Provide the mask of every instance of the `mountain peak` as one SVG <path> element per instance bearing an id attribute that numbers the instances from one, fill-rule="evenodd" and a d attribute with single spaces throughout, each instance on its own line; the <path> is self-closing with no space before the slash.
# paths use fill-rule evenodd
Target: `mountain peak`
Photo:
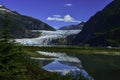
<path id="1" fill-rule="evenodd" d="M 0 5 L 0 33 L 4 28 L 4 19 L 6 14 L 8 16 L 8 20 L 10 20 L 10 23 L 8 27 L 9 27 L 11 35 L 15 38 L 20 38 L 33 37 L 37 37 L 39 34 L 38 33 L 34 33 L 30 31 L 33 30 L 55 30 L 54 28 L 43 22 L 37 19 L 33 18 L 32 17 L 23 15 L 18 13 L 18 12 L 10 10 L 10 9 L 5 7 L 4 5 Z M 1 32 L 0 34 L 1 36 Z"/>
<path id="2" fill-rule="evenodd" d="M 0 12 L 3 13 L 10 13 L 16 15 L 18 14 L 14 12 L 16 11 L 13 11 L 7 8 L 3 5 L 0 4 Z"/>
<path id="3" fill-rule="evenodd" d="M 3 7 L 5 6 L 0 4 L 0 8 Z"/>
<path id="4" fill-rule="evenodd" d="M 0 4 L 0 8 L 5 9 L 7 9 L 4 5 Z"/>
<path id="5" fill-rule="evenodd" d="M 5 7 L 5 6 L 0 4 L 0 10 L 9 10 L 9 9 Z"/>

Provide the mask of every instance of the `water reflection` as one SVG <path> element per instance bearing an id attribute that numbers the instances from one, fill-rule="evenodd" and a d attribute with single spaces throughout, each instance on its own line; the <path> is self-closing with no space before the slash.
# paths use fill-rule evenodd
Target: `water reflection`
<path id="1" fill-rule="evenodd" d="M 52 57 L 54 58 L 32 58 L 35 59 L 39 62 L 39 66 L 43 69 L 51 72 L 56 72 L 62 75 L 65 75 L 69 73 L 72 74 L 73 77 L 80 75 L 81 75 L 88 80 L 95 80 L 93 78 L 89 76 L 89 75 L 82 67 L 81 61 L 76 57 L 68 56 L 68 55 L 64 53 L 60 53 L 50 52 L 37 51 L 38 53 L 43 55 Z"/>

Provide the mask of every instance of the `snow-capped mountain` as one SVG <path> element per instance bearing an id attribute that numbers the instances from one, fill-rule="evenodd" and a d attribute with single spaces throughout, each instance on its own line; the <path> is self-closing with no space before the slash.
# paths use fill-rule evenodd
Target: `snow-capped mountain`
<path id="1" fill-rule="evenodd" d="M 7 12 L 12 14 L 16 14 L 10 10 L 3 5 L 0 5 L 0 11 L 4 13 Z"/>
<path id="2" fill-rule="evenodd" d="M 39 35 L 35 33 L 31 33 L 31 30 L 55 30 L 54 28 L 43 22 L 37 19 L 27 16 L 22 15 L 15 11 L 13 11 L 9 9 L 2 5 L 0 5 L 0 33 L 3 29 L 4 31 L 4 26 L 6 17 L 6 15 L 8 20 L 9 20 L 8 26 L 9 25 L 8 27 L 10 31 L 10 33 L 11 33 L 13 37 L 18 38 L 33 37 L 35 37 Z"/>

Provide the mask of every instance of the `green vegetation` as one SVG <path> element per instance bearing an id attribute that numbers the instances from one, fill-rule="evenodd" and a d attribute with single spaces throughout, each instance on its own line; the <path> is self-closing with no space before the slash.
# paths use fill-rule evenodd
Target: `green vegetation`
<path id="1" fill-rule="evenodd" d="M 0 80 L 76 80 L 75 78 L 71 78 L 70 75 L 65 76 L 61 76 L 56 73 L 51 73 L 43 70 L 39 68 L 36 62 L 30 59 L 29 60 L 28 54 L 27 56 L 25 52 L 24 54 L 24 48 L 23 50 L 22 46 L 20 46 L 11 42 L 8 40 L 6 44 L 5 39 L 1 41 L 0 42 Z"/>
<path id="2" fill-rule="evenodd" d="M 120 35 L 119 37 L 120 29 L 120 9 L 119 11 L 120 7 L 120 0 L 113 0 L 111 3 L 106 6 L 103 10 L 99 11 L 88 20 L 85 24 L 82 30 L 83 31 L 79 33 L 74 39 L 72 43 L 76 45 L 80 45 L 89 44 L 91 46 L 110 46 L 108 45 L 115 46 L 120 46 Z"/>
<path id="3" fill-rule="evenodd" d="M 120 39 L 119 35 L 120 31 L 120 27 L 116 28 L 115 28 L 109 31 L 104 32 L 100 33 L 98 32 L 93 34 L 96 36 L 91 40 L 94 40 L 96 38 L 100 38 L 104 37 L 106 42 L 109 43 L 110 46 L 120 46 Z"/>
<path id="4" fill-rule="evenodd" d="M 28 46 L 24 46 L 24 49 L 28 51 L 33 52 L 33 53 L 37 51 L 56 52 L 63 52 L 68 53 L 68 55 L 74 56 L 78 57 L 81 61 L 84 69 L 96 80 L 119 80 L 120 78 L 119 79 L 120 69 L 120 49 L 114 49 L 104 48 L 100 48 L 84 47 L 36 47 Z M 118 53 L 117 55 L 114 53 Z"/>
<path id="5" fill-rule="evenodd" d="M 65 76 L 61 76 L 56 73 L 51 73 L 43 70 L 39 68 L 37 63 L 33 60 L 30 59 L 29 55 L 26 54 L 24 47 L 18 44 L 14 43 L 14 40 L 12 40 L 10 35 L 9 33 L 9 29 L 7 29 L 8 24 L 7 15 L 4 24 L 5 22 L 5 29 L 2 33 L 2 38 L 0 40 L 0 80 L 76 80 L 75 78 L 71 78 L 70 75 Z"/>
<path id="6" fill-rule="evenodd" d="M 64 52 L 68 53 L 81 54 L 101 54 L 112 55 L 116 55 L 117 52 L 119 56 L 120 50 L 120 49 L 114 49 L 104 48 L 100 48 L 86 47 L 43 47 L 29 46 L 24 46 L 24 49 L 29 52 L 27 53 L 30 55 L 32 53 L 36 53 L 36 51 L 41 51 L 54 52 Z M 39 58 L 39 56 L 42 57 L 38 54 L 34 54 L 30 56 L 34 56 L 37 55 Z M 30 51 L 31 53 L 29 53 Z"/>
<path id="7" fill-rule="evenodd" d="M 17 47 L 17 44 L 14 44 L 12 40 L 8 40 L 11 38 L 9 34 L 9 30 L 7 29 L 8 25 L 7 15 L 6 18 L 4 22 L 5 24 L 5 28 L 6 28 L 2 33 L 2 37 L 0 41 L 0 80 L 21 80 L 26 79 L 26 77 L 30 78 L 29 77 L 28 75 L 25 75 L 26 71 L 27 71 L 25 67 L 27 66 L 21 66 L 26 64 L 24 62 L 22 63 L 20 62 L 24 61 L 25 57 L 23 57 L 22 53 L 21 55 L 21 51 L 22 51 L 20 47 Z"/>
<path id="8" fill-rule="evenodd" d="M 119 53 L 120 51 L 119 49 L 113 49 L 95 48 L 89 47 L 91 48 L 85 47 L 43 47 L 25 46 L 21 46 L 12 42 L 11 42 L 5 38 L 0 42 L 0 68 L 1 68 L 0 72 L 0 76 L 1 80 L 78 80 L 76 79 L 72 79 L 69 75 L 67 76 L 61 76 L 55 73 L 51 73 L 40 69 L 36 63 L 32 60 L 30 60 L 28 56 L 35 57 L 46 57 L 48 56 L 44 56 L 37 54 L 36 55 L 36 51 L 42 50 L 40 51 L 58 52 L 62 52 L 71 53 L 68 55 L 73 55 L 79 58 L 82 62 L 82 64 L 85 70 L 87 70 L 90 75 L 96 79 L 94 80 L 111 80 L 116 79 L 114 80 L 119 80 L 118 74 L 120 74 L 120 66 L 119 62 L 120 60 L 118 55 L 108 55 L 110 51 L 110 53 L 114 54 L 114 52 L 115 52 Z M 102 53 L 104 52 L 108 52 L 108 54 L 106 55 Z M 93 53 L 95 52 L 99 52 L 99 54 Z M 82 80 L 84 79 L 79 79 Z M 4 58 L 3 56 L 4 54 Z"/>
<path id="9" fill-rule="evenodd" d="M 10 19 L 10 23 L 8 27 L 10 32 L 14 38 L 21 38 L 32 37 L 36 37 L 40 35 L 37 33 L 31 32 L 31 30 L 56 30 L 54 28 L 43 22 L 37 19 L 27 16 L 22 15 L 14 11 L 12 11 L 4 6 L 0 8 L 2 9 L 6 9 L 4 10 L 0 10 L 0 32 L 4 30 L 5 26 L 4 28 L 4 19 L 7 14 L 9 21 Z M 29 22 L 30 21 L 32 22 Z M 1 32 L 0 34 L 1 35 Z M 1 39 L 1 36 L 0 37 Z"/>

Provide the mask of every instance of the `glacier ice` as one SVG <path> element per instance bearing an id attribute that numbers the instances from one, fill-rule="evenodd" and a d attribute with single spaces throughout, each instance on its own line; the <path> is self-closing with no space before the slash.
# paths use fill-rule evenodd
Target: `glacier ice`
<path id="1" fill-rule="evenodd" d="M 33 45 L 38 46 L 44 46 L 49 45 L 53 45 L 55 44 L 51 41 L 63 38 L 65 38 L 70 35 L 77 34 L 82 30 L 62 30 L 52 31 L 38 30 L 31 30 L 34 32 L 41 32 L 40 36 L 36 38 L 29 38 L 19 39 L 15 39 L 17 43 L 19 43 L 24 45 L 35 46 Z"/>

